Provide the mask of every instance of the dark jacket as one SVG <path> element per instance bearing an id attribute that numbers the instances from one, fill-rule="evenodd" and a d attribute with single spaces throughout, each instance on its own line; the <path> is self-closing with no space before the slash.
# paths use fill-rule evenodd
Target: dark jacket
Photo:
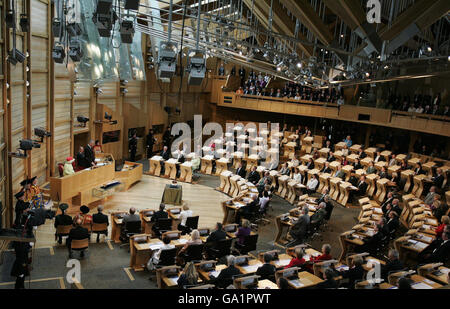
<path id="1" fill-rule="evenodd" d="M 262 277 L 258 280 L 263 280 L 268 279 L 266 280 L 274 279 L 275 271 L 276 273 L 276 268 L 274 265 L 266 263 L 257 269 L 256 274 L 257 275 Z"/>
<path id="2" fill-rule="evenodd" d="M 98 213 L 93 215 L 93 222 L 96 223 L 100 224 L 107 223 L 107 225 L 109 225 L 109 221 L 108 216 L 102 213 Z"/>
<path id="3" fill-rule="evenodd" d="M 77 153 L 76 158 L 77 166 L 80 167 L 85 168 L 89 168 L 91 166 L 89 162 L 86 160 L 85 155 L 84 153 L 79 153 L 81 152 Z"/>
<path id="4" fill-rule="evenodd" d="M 390 261 L 384 265 L 381 265 L 381 268 L 382 278 L 386 280 L 390 272 L 395 272 L 400 271 L 404 269 L 404 267 L 403 263 L 399 260 L 392 260 L 394 261 Z"/>
<path id="5" fill-rule="evenodd" d="M 206 243 L 207 242 L 213 242 L 215 243 L 219 241 L 227 239 L 226 238 L 226 232 L 222 230 L 217 230 L 213 232 L 212 232 L 207 239 Z"/>
<path id="6" fill-rule="evenodd" d="M 60 214 L 55 217 L 55 222 L 54 224 L 55 228 L 60 225 L 64 226 L 71 225 L 72 225 L 73 221 L 72 217 L 71 217 L 68 215 L 64 214 Z"/>
<path id="7" fill-rule="evenodd" d="M 362 182 L 359 182 L 357 187 L 358 189 L 358 194 L 363 195 L 365 194 L 367 189 L 368 185 L 366 182 L 360 183 Z"/>
<path id="8" fill-rule="evenodd" d="M 230 266 L 222 270 L 218 276 L 218 277 L 212 280 L 216 285 L 217 287 L 221 288 L 225 288 L 232 284 L 233 282 L 233 276 L 241 274 L 240 273 L 240 271 L 233 265 Z"/>
<path id="9" fill-rule="evenodd" d="M 256 184 L 260 179 L 260 175 L 257 171 L 253 171 L 249 173 L 248 177 L 248 181 L 254 184 Z"/>
<path id="10" fill-rule="evenodd" d="M 170 159 L 170 155 L 169 151 L 164 152 L 163 150 L 160 155 L 164 160 L 168 160 Z"/>
<path id="11" fill-rule="evenodd" d="M 364 274 L 364 268 L 361 266 L 356 266 L 344 272 L 341 272 L 342 277 L 348 279 L 349 281 L 349 287 L 354 289 L 355 281 L 359 280 L 363 280 Z"/>
<path id="12" fill-rule="evenodd" d="M 154 222 L 158 220 L 159 219 L 167 219 L 168 217 L 168 213 L 166 211 L 160 210 L 156 212 L 155 212 L 151 219 L 151 222 Z"/>
<path id="13" fill-rule="evenodd" d="M 291 236 L 297 239 L 302 240 L 306 234 L 307 233 L 310 222 L 310 217 L 307 215 L 302 215 L 299 219 L 291 228 L 290 232 Z"/>
<path id="14" fill-rule="evenodd" d="M 84 239 L 89 238 L 89 233 L 87 229 L 80 226 L 77 226 L 70 230 L 69 236 L 69 240 L 80 240 Z"/>
<path id="15" fill-rule="evenodd" d="M 244 167 L 240 167 L 242 168 L 238 168 L 236 171 L 236 174 L 243 178 L 247 177 L 246 176 L 246 171 Z"/>
<path id="16" fill-rule="evenodd" d="M 322 282 L 321 282 L 315 286 L 315 289 L 337 289 L 339 286 L 335 279 L 328 279 Z"/>
<path id="17" fill-rule="evenodd" d="M 95 160 L 95 154 L 92 148 L 88 145 L 84 148 L 84 155 L 86 162 L 90 165 L 86 167 L 90 167 Z"/>

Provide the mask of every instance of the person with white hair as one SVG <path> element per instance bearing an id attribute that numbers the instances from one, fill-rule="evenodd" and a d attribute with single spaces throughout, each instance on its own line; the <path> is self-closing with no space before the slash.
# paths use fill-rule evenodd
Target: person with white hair
<path id="1" fill-rule="evenodd" d="M 229 285 L 233 283 L 233 276 L 239 275 L 240 273 L 239 268 L 238 270 L 235 266 L 235 258 L 232 254 L 227 257 L 227 265 L 228 267 L 222 270 L 216 278 L 213 277 L 210 282 L 214 284 L 219 288 L 225 288 L 229 286 Z"/>
<path id="2" fill-rule="evenodd" d="M 302 243 L 307 232 L 310 224 L 309 210 L 308 206 L 304 206 L 302 210 L 302 216 L 300 216 L 295 224 L 290 228 L 289 233 L 290 236 L 293 237 L 296 242 Z"/>
<path id="3" fill-rule="evenodd" d="M 313 225 L 320 224 L 327 214 L 326 209 L 326 204 L 325 202 L 321 202 L 317 207 L 316 212 L 312 215 L 310 219 L 311 221 L 311 225 Z"/>

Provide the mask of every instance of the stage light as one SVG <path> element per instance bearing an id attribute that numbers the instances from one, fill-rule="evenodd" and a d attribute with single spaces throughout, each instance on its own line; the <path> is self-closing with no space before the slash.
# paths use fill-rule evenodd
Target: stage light
<path id="1" fill-rule="evenodd" d="M 39 128 L 39 127 L 34 129 L 34 134 L 41 139 L 39 142 L 42 143 L 45 137 L 51 137 L 52 135 L 51 133 L 43 128 Z"/>
<path id="2" fill-rule="evenodd" d="M 81 127 L 86 127 L 86 123 L 89 122 L 89 118 L 85 117 L 86 116 L 79 115 L 78 117 L 77 115 L 77 120 L 81 125 Z"/>
<path id="3" fill-rule="evenodd" d="M 61 22 L 58 18 L 54 18 L 52 22 L 52 29 L 53 37 L 58 38 L 61 36 Z"/>
<path id="4" fill-rule="evenodd" d="M 81 27 L 79 23 L 75 23 L 75 22 L 67 25 L 66 29 L 70 36 L 80 36 L 83 32 Z"/>
<path id="5" fill-rule="evenodd" d="M 74 62 L 79 62 L 83 56 L 83 53 L 80 41 L 78 40 L 73 40 L 70 42 L 69 51 L 69 56 L 72 60 Z"/>
<path id="6" fill-rule="evenodd" d="M 29 25 L 30 25 L 28 16 L 25 14 L 21 14 L 20 17 L 20 23 L 19 21 L 22 31 L 23 32 L 29 32 Z"/>
<path id="7" fill-rule="evenodd" d="M 64 62 L 66 54 L 65 51 L 64 46 L 63 46 L 59 43 L 55 43 L 55 45 L 52 52 L 52 57 L 56 63 L 62 64 Z"/>
<path id="8" fill-rule="evenodd" d="M 99 0 L 96 11 L 93 15 L 92 20 L 96 26 L 101 37 L 111 37 L 111 31 L 114 25 L 118 18 L 117 14 L 112 8 L 112 0 Z"/>
<path id="9" fill-rule="evenodd" d="M 5 21 L 7 28 L 16 28 L 15 17 L 15 11 L 11 10 L 9 10 L 6 14 Z"/>
<path id="10" fill-rule="evenodd" d="M 166 78 L 170 79 L 174 75 L 176 71 L 177 51 L 177 44 L 170 42 L 165 42 L 161 41 L 159 46 L 158 61 L 158 78 Z"/>
<path id="11" fill-rule="evenodd" d="M 23 53 L 16 49 L 12 49 L 8 54 L 7 61 L 13 65 L 15 65 L 18 63 L 22 63 L 25 61 L 26 57 Z"/>
<path id="12" fill-rule="evenodd" d="M 189 57 L 188 62 L 188 67 L 187 71 L 189 72 L 188 83 L 190 85 L 197 85 L 195 86 L 201 85 L 206 74 L 206 60 L 203 54 L 199 52 L 195 52 L 192 54 L 194 55 Z"/>
<path id="13" fill-rule="evenodd" d="M 32 150 L 34 148 L 40 148 L 40 144 L 34 141 L 30 140 L 20 140 L 20 144 L 19 149 L 25 151 Z"/>
<path id="14" fill-rule="evenodd" d="M 132 44 L 133 42 L 133 38 L 135 31 L 134 26 L 134 22 L 130 20 L 123 20 L 120 27 L 120 33 L 121 39 L 124 44 Z"/>

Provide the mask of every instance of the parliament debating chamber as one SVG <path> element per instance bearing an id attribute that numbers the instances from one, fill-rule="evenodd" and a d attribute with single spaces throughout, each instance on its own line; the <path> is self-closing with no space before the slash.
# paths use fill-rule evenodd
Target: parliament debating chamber
<path id="1" fill-rule="evenodd" d="M 0 38 L 0 289 L 112 289 L 179 290 L 188 297 L 187 290 L 278 289 L 304 290 L 343 289 L 447 289 L 450 285 L 450 112 L 450 0 L 2 0 Z"/>

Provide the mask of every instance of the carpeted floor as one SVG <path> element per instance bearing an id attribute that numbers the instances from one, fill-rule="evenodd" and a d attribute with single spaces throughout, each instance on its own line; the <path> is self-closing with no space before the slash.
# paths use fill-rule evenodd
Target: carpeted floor
<path id="1" fill-rule="evenodd" d="M 138 272 L 129 269 L 130 255 L 126 247 L 120 248 L 117 244 L 110 243 L 111 247 L 104 241 L 98 244 L 94 241 L 87 252 L 85 258 L 80 260 L 81 272 L 81 283 L 84 288 L 95 289 L 136 289 L 157 288 L 155 282 L 148 280 L 149 275 L 148 271 Z M 68 258 L 68 252 L 64 245 L 33 250 L 33 270 L 29 279 L 31 283 L 27 280 L 25 288 L 42 289 L 72 288 L 65 278 L 69 269 L 66 265 Z M 333 211 L 327 230 L 309 244 L 319 251 L 323 243 L 329 243 L 332 247 L 332 255 L 337 258 L 341 251 L 338 238 L 339 234 L 350 229 L 357 221 L 358 209 L 348 209 L 336 204 Z M 271 204 L 273 209 L 268 212 L 269 225 L 260 226 L 258 231 L 259 237 L 257 251 L 264 250 L 281 249 L 273 244 L 277 230 L 273 219 L 280 214 L 288 212 L 293 206 L 275 195 Z M 5 289 L 14 288 L 14 279 L 9 275 L 14 259 L 14 253 L 6 250 L 3 257 L 3 263 L 0 267 L 0 288 Z M 198 180 L 198 184 L 214 188 L 219 185 L 219 177 L 202 175 Z M 148 161 L 144 160 L 144 169 L 148 171 Z M 74 253 L 74 257 L 78 259 L 78 253 Z"/>

